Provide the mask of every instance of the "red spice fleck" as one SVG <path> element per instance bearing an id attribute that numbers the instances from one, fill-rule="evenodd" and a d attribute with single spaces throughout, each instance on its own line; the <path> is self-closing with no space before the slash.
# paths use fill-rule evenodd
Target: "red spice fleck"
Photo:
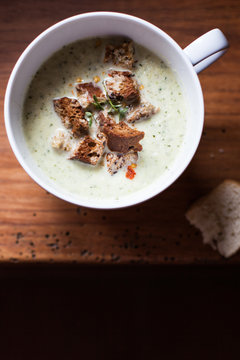
<path id="1" fill-rule="evenodd" d="M 136 174 L 137 173 L 133 170 L 132 166 L 128 166 L 128 168 L 126 169 L 128 169 L 126 173 L 126 177 L 131 180 L 134 179 L 134 178 Z"/>
<path id="2" fill-rule="evenodd" d="M 74 95 L 75 95 L 73 90 L 71 91 L 74 97 Z"/>

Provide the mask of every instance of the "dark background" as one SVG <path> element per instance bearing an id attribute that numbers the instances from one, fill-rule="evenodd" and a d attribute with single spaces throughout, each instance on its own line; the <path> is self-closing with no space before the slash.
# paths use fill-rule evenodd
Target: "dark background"
<path id="1" fill-rule="evenodd" d="M 210 359 L 239 359 L 239 303 L 240 299 L 239 278 L 239 269 L 203 268 L 128 268 L 116 268 L 110 267 L 102 268 L 45 268 L 37 269 L 32 267 L 27 269 L 1 269 L 0 309 L 1 359 L 117 359 Z"/>
<path id="2" fill-rule="evenodd" d="M 203 263 L 199 266 L 163 265 L 139 265 L 131 266 L 117 265 L 88 266 L 60 264 L 44 265 L 26 265 L 5 263 L 0 266 L 0 360 L 20 359 L 144 359 L 237 359 L 239 355 L 239 338 L 240 270 L 236 260 L 234 266 L 224 262 L 219 266 L 210 266 Z M 87 11 L 108 10 L 124 12 L 138 16 L 152 22 L 166 31 L 182 46 L 186 46 L 196 37 L 214 27 L 223 28 L 234 46 L 238 46 L 237 28 L 239 28 L 239 1 L 180 1 L 175 0 L 121 1 L 65 1 L 27 0 L 23 2 L 14 0 L 0 2 L 0 56 L 3 64 L 0 80 L 6 84 L 9 70 L 30 41 L 49 26 L 66 17 Z M 206 100 L 208 111 L 217 98 L 209 96 Z M 199 185 L 200 189 L 205 190 L 212 186 L 214 182 L 210 182 Z M 209 132 L 215 132 L 214 121 L 209 117 Z M 231 111 L 226 102 L 221 112 Z M 203 73 L 201 79 L 204 88 L 206 79 Z M 3 93 L 1 93 L 1 107 L 3 103 Z M 232 124 L 236 120 L 232 112 Z M 8 60 L 10 64 L 4 68 Z M 201 166 L 201 156 L 198 160 Z M 186 179 L 191 183 L 191 177 Z"/>

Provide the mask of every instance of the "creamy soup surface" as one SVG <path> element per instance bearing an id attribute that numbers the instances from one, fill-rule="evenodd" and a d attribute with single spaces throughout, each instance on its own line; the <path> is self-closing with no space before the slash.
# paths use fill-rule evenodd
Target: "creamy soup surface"
<path id="1" fill-rule="evenodd" d="M 129 194 L 140 190 L 154 181 L 171 168 L 184 141 L 186 126 L 186 105 L 182 90 L 172 70 L 158 57 L 144 47 L 134 43 L 136 63 L 132 71 L 140 87 L 141 98 L 160 108 L 159 112 L 148 119 L 135 122 L 134 127 L 139 130 L 145 132 L 145 136 L 140 142 L 143 148 L 139 155 L 136 170 L 136 176 L 131 180 L 126 177 L 126 169 L 121 169 L 115 174 L 111 176 L 102 162 L 94 166 L 74 160 L 68 160 L 69 155 L 67 152 L 54 149 L 51 145 L 51 139 L 57 129 L 64 128 L 61 120 L 55 112 L 53 106 L 53 99 L 61 97 L 76 97 L 73 93 L 75 83 L 80 79 L 84 82 L 91 82 L 97 76 L 101 79 L 96 85 L 100 87 L 109 69 L 124 70 L 103 61 L 106 44 L 120 43 L 120 39 L 104 38 L 100 39 L 89 39 L 70 44 L 54 54 L 44 63 L 33 78 L 27 91 L 23 112 L 23 129 L 28 147 L 37 164 L 55 186 L 63 189 L 77 198 L 96 199 L 108 198 L 117 200 Z M 94 124 L 89 133 L 94 130 Z"/>

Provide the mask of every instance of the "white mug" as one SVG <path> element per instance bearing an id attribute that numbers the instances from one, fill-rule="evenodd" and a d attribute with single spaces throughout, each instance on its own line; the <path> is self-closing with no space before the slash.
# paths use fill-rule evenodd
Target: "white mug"
<path id="1" fill-rule="evenodd" d="M 204 119 L 204 110 L 203 95 L 197 74 L 219 58 L 227 50 L 228 42 L 223 33 L 218 29 L 211 30 L 183 49 L 166 33 L 148 22 L 133 16 L 120 13 L 108 12 L 94 12 L 79 15 L 68 18 L 52 26 L 41 34 L 27 47 L 18 60 L 11 74 L 6 91 L 4 108 L 5 122 L 7 133 L 13 152 L 24 169 L 38 184 L 49 192 L 62 199 L 78 205 L 94 208 L 109 209 L 125 207 L 142 202 L 162 192 L 178 178 L 186 168 L 191 160 L 198 146 L 202 131 Z M 175 161 L 168 172 L 162 175 L 158 179 L 148 186 L 119 200 L 109 199 L 100 200 L 82 199 L 66 192 L 64 189 L 58 189 L 36 165 L 27 147 L 24 137 L 22 126 L 22 109 L 26 90 L 32 78 L 42 63 L 56 51 L 65 45 L 75 41 L 90 37 L 99 37 L 108 35 L 121 35 L 129 38 L 147 48 L 165 61 L 175 72 L 178 80 L 183 89 L 188 106 L 187 130 L 184 143 Z"/>

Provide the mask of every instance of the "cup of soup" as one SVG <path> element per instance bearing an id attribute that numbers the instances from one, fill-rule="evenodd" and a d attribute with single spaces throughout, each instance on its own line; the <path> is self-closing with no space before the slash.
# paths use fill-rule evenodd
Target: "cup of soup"
<path id="1" fill-rule="evenodd" d="M 37 37 L 26 49 L 17 62 L 10 77 L 6 91 L 4 109 L 6 129 L 9 141 L 17 159 L 28 174 L 44 189 L 62 199 L 81 206 L 104 209 L 122 208 L 142 202 L 162 192 L 178 178 L 189 164 L 198 146 L 202 131 L 204 119 L 203 95 L 197 74 L 223 55 L 229 44 L 223 33 L 218 29 L 211 30 L 183 49 L 166 33 L 148 22 L 130 15 L 111 12 L 96 12 L 78 15 L 64 20 L 52 26 Z"/>

